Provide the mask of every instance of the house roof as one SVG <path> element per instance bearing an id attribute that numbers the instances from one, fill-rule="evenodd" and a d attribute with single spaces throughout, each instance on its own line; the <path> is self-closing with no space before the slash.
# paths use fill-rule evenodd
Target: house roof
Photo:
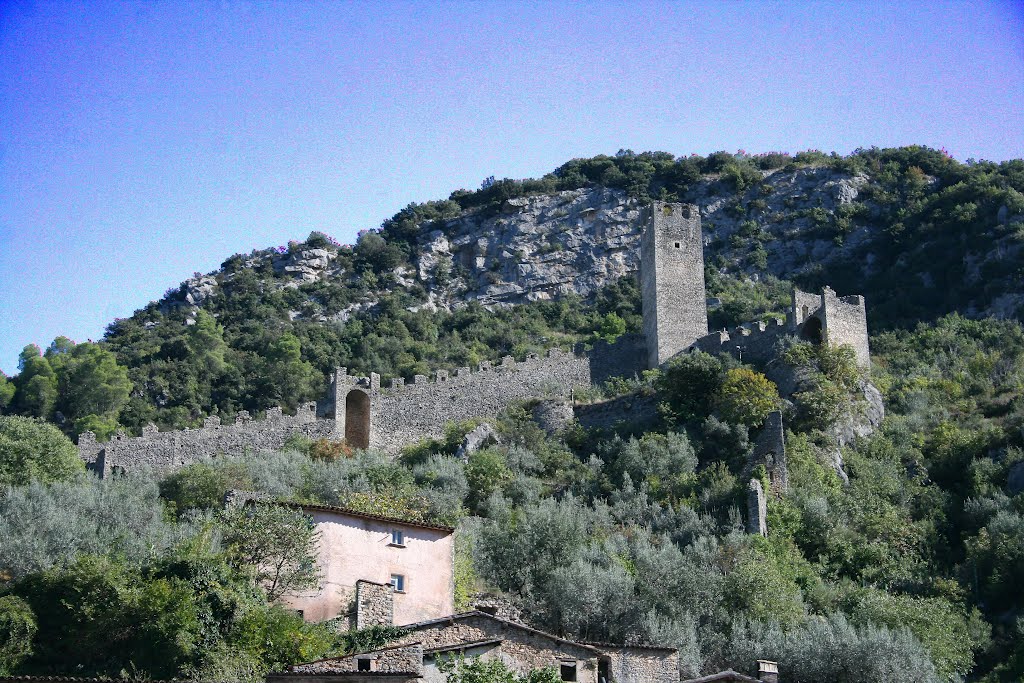
<path id="1" fill-rule="evenodd" d="M 678 648 L 664 646 L 629 644 L 620 644 L 591 641 L 580 641 L 581 643 L 602 649 L 627 649 L 655 651 L 676 652 Z"/>
<path id="2" fill-rule="evenodd" d="M 288 666 L 285 673 L 319 673 L 314 670 L 312 671 L 305 667 L 316 668 L 316 665 L 327 665 L 330 663 L 353 659 L 358 656 L 371 654 L 393 650 L 413 647 L 422 644 L 418 641 L 408 643 L 404 643 L 376 648 L 359 652 L 316 660 Z M 324 673 L 331 673 L 332 675 L 345 672 L 337 672 L 325 669 Z M 416 675 L 415 672 L 408 672 L 412 675 Z M 301 666 L 302 670 L 298 670 Z"/>
<path id="3" fill-rule="evenodd" d="M 306 511 L 333 513 L 352 517 L 401 525 L 418 528 L 441 531 L 451 533 L 455 531 L 454 527 L 407 520 L 395 517 L 367 513 L 344 507 L 271 500 L 250 499 L 249 502 L 278 505 Z"/>
<path id="4" fill-rule="evenodd" d="M 519 623 L 505 619 L 478 610 L 474 610 L 406 625 L 401 627 L 412 630 L 417 630 L 431 626 L 447 623 L 452 623 L 470 618 L 483 618 L 502 623 L 506 626 L 544 637 L 560 643 L 569 645 L 600 654 L 601 652 L 598 648 L 585 644 L 559 637 Z"/>
<path id="5" fill-rule="evenodd" d="M 418 672 L 386 671 L 335 671 L 313 672 L 292 672 L 288 671 L 275 673 L 267 674 L 267 679 L 283 677 L 297 677 L 295 678 L 321 676 L 326 678 L 343 677 L 351 677 L 355 678 L 370 677 L 386 679 L 391 678 L 405 679 L 412 678 L 422 678 L 422 674 Z M 107 681 L 105 683 L 111 683 Z"/>
<path id="6" fill-rule="evenodd" d="M 444 646 L 440 646 L 424 649 L 424 655 L 437 654 L 451 651 L 464 650 L 492 645 L 497 645 L 503 643 L 503 639 L 492 639 L 488 640 L 484 640 L 460 643 Z"/>
<path id="7" fill-rule="evenodd" d="M 713 683 L 721 681 L 731 681 L 743 683 L 763 683 L 760 679 L 754 678 L 729 669 L 724 671 L 698 678 L 684 680 L 679 683 Z"/>

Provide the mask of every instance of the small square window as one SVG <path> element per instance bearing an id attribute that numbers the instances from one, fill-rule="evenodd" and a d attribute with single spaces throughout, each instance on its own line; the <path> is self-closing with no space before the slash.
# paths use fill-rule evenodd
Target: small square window
<path id="1" fill-rule="evenodd" d="M 357 661 L 357 671 L 372 671 L 372 660 L 368 658 L 359 658 Z"/>
<path id="2" fill-rule="evenodd" d="M 400 546 L 404 546 L 404 532 L 396 529 L 391 531 L 391 545 Z"/>
<path id="3" fill-rule="evenodd" d="M 679 242 L 675 242 L 673 246 L 677 249 L 681 248 L 681 243 Z"/>
<path id="4" fill-rule="evenodd" d="M 577 681 L 577 666 L 575 662 L 569 663 L 563 662 L 560 666 L 560 677 L 562 681 Z"/>
<path id="5" fill-rule="evenodd" d="M 405 588 L 404 575 L 392 574 L 390 582 L 393 587 L 395 592 L 404 592 Z"/>

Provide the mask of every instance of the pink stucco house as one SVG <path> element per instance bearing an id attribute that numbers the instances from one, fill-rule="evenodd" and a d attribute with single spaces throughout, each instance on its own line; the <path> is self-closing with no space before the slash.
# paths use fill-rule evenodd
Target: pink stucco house
<path id="1" fill-rule="evenodd" d="M 317 622 L 338 618 L 347 619 L 349 627 L 358 628 L 380 623 L 409 624 L 454 614 L 454 528 L 414 522 L 329 506 L 283 503 L 309 513 L 320 533 L 318 562 L 321 576 L 319 591 L 282 598 L 282 603 L 301 612 L 306 621 Z"/>

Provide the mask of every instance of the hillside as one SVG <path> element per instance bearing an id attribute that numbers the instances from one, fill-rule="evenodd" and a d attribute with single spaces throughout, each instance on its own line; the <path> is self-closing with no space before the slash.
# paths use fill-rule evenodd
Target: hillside
<path id="1" fill-rule="evenodd" d="M 320 378 L 334 366 L 404 376 L 535 351 L 617 331 L 622 322 L 605 318 L 613 312 L 634 332 L 639 304 L 628 276 L 636 272 L 639 205 L 651 195 L 677 199 L 701 206 L 706 248 L 708 294 L 722 303 L 711 319 L 712 328 L 734 325 L 782 308 L 790 281 L 812 291 L 827 283 L 840 292 L 866 295 L 872 331 L 903 328 L 953 312 L 972 317 L 1018 318 L 1024 293 L 1020 262 L 1024 213 L 1024 162 L 962 164 L 926 147 L 861 151 L 846 158 L 813 153 L 751 157 L 723 154 L 675 160 L 665 153 L 626 154 L 569 162 L 541 180 L 495 182 L 476 192 L 457 191 L 448 200 L 410 206 L 349 247 L 314 232 L 306 242 L 229 257 L 218 271 L 190 279 L 132 317 L 111 323 L 105 342 L 129 372 L 135 391 L 120 421 L 136 431 L 149 421 L 180 428 L 212 412 L 230 416 L 240 408 L 255 412 L 280 403 L 287 407 L 318 396 Z M 222 343 L 225 365 L 212 373 L 193 364 L 198 345 Z M 217 318 L 208 340 L 199 343 L 192 325 L 200 309 Z M 294 339 L 301 356 L 295 372 L 281 369 Z M 578 307 L 576 297 L 598 302 L 594 309 Z M 532 302 L 524 311 L 505 307 Z"/>
<path id="2" fill-rule="evenodd" d="M 487 181 L 482 189 L 407 208 L 346 247 L 315 231 L 306 241 L 230 257 L 214 272 L 192 278 L 129 318 L 113 322 L 99 345 L 59 339 L 47 350 L 25 349 L 21 374 L 0 385 L 0 483 L 0 636 L 1 672 L 256 681 L 266 670 L 352 648 L 388 634 L 336 634 L 269 607 L 230 540 L 238 522 L 218 511 L 225 491 L 246 488 L 284 499 L 352 507 L 457 525 L 456 599 L 464 607 L 480 592 L 499 592 L 541 629 L 584 641 L 678 646 L 684 678 L 775 658 L 785 681 L 1016 681 L 1024 675 L 1024 406 L 1024 280 L 1024 161 L 961 164 L 939 151 L 916 147 L 839 156 L 816 153 L 688 157 L 632 152 L 569 162 L 542 179 Z M 143 472 L 101 481 L 82 474 L 73 449 L 57 429 L 9 415 L 44 417 L 68 434 L 195 426 L 206 416 L 295 406 L 322 393 L 324 374 L 336 366 L 400 377 L 612 338 L 641 328 L 637 273 L 640 209 L 652 196 L 694 203 L 702 210 L 711 329 L 780 314 L 792 284 L 866 296 L 873 356 L 869 377 L 845 353 L 789 339 L 779 353 L 795 380 L 778 396 L 772 369 L 701 354 L 584 392 L 575 400 L 656 406 L 652 420 L 629 410 L 605 430 L 544 422 L 536 401 L 519 404 L 493 421 L 497 443 L 461 459 L 454 454 L 472 423 L 449 425 L 446 438 L 409 444 L 399 458 L 295 439 L 283 452 L 218 458 L 164 476 Z M 749 479 L 770 485 L 767 472 L 746 466 L 770 409 L 785 415 L 789 489 L 768 496 L 768 537 L 744 532 Z M 862 413 L 866 380 L 884 395 L 887 415 L 880 428 L 852 436 L 843 426 Z"/>

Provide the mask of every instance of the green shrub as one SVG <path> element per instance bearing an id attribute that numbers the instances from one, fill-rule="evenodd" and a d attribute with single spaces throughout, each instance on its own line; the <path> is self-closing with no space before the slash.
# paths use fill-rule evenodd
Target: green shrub
<path id="1" fill-rule="evenodd" d="M 53 425 L 34 419 L 17 416 L 0 416 L 0 486 L 23 485 L 33 481 L 48 482 L 74 480 L 86 470 L 75 445 Z"/>
<path id="2" fill-rule="evenodd" d="M 762 374 L 750 369 L 741 367 L 727 371 L 715 398 L 716 407 L 726 421 L 753 427 L 760 426 L 771 411 L 778 409 L 779 399 L 777 387 Z"/>
<path id="3" fill-rule="evenodd" d="M 15 596 L 8 595 L 0 597 L 0 675 L 11 675 L 15 673 L 22 661 L 31 655 L 33 650 L 33 641 L 38 629 L 35 616 L 30 606 L 23 600 Z"/>

